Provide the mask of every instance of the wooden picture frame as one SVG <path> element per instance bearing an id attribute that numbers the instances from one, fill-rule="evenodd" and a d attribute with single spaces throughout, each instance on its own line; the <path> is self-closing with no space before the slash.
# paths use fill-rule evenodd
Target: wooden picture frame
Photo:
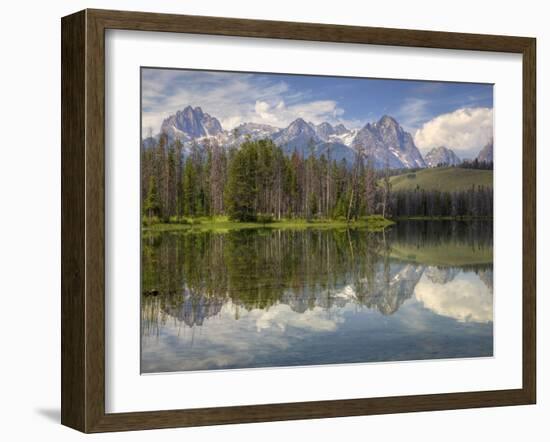
<path id="1" fill-rule="evenodd" d="M 532 38 L 302 23 L 99 10 L 86 10 L 62 18 L 62 316 L 62 424 L 84 432 L 99 432 L 317 418 L 528 404 L 535 404 L 536 396 L 536 54 L 536 41 Z M 105 96 L 105 33 L 107 29 L 151 31 L 281 39 L 500 52 L 521 54 L 523 59 L 523 361 L 523 384 L 519 389 L 323 401 L 109 414 L 105 412 Z"/>

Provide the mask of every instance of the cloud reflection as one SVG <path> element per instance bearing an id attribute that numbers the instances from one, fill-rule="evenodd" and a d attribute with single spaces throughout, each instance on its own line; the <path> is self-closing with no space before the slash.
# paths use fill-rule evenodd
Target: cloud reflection
<path id="1" fill-rule="evenodd" d="M 482 281 L 479 276 L 472 272 L 464 272 L 457 275 L 450 281 L 444 284 L 431 280 L 425 273 L 416 286 L 414 291 L 416 299 L 422 303 L 426 308 L 439 315 L 453 318 L 461 322 L 466 322 L 487 323 L 493 321 L 493 297 L 492 292 Z"/>
<path id="2" fill-rule="evenodd" d="M 260 331 L 276 327 L 283 332 L 290 326 L 296 328 L 317 331 L 333 331 L 337 328 L 337 324 L 344 321 L 343 317 L 331 315 L 329 311 L 320 307 L 316 307 L 301 313 L 292 310 L 290 306 L 285 304 L 278 304 L 261 313 L 256 320 L 256 330 Z"/>

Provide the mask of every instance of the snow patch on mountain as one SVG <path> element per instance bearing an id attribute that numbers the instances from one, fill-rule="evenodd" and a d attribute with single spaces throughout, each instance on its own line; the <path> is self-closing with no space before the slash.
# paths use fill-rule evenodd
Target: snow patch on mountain
<path id="1" fill-rule="evenodd" d="M 248 140 L 269 139 L 282 148 L 288 156 L 296 152 L 304 156 L 313 155 L 319 157 L 323 155 L 337 161 L 345 160 L 351 163 L 359 153 L 371 161 L 375 168 L 409 168 L 426 167 L 426 163 L 415 145 L 411 134 L 405 131 L 392 116 L 384 116 L 376 123 L 368 123 L 361 129 L 348 129 L 342 124 L 333 125 L 327 122 L 316 124 L 298 118 L 284 128 L 250 122 L 243 123 L 231 130 L 224 130 L 219 120 L 205 112 L 199 107 L 188 106 L 163 120 L 160 134 L 165 134 L 169 141 L 180 140 L 184 146 L 184 153 L 189 151 L 192 144 L 203 146 L 209 143 L 216 143 L 227 148 L 237 146 Z M 144 141 L 144 145 L 150 145 L 152 140 Z"/>

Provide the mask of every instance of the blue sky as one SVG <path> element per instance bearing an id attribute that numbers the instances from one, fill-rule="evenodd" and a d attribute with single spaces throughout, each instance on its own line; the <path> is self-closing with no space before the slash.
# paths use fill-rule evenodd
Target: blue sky
<path id="1" fill-rule="evenodd" d="M 302 75 L 243 73 L 142 68 L 142 126 L 144 135 L 150 130 L 154 133 L 158 132 L 163 119 L 188 105 L 199 106 L 206 112 L 220 120 L 224 129 L 230 129 L 244 122 L 264 123 L 283 128 L 298 117 L 317 124 L 326 121 L 333 124 L 342 123 L 349 128 L 358 129 L 386 114 L 393 116 L 408 131 L 415 137 L 415 141 L 423 152 L 442 143 L 456 150 L 460 157 L 472 157 L 492 136 L 493 85 L 481 84 L 333 77 Z"/>

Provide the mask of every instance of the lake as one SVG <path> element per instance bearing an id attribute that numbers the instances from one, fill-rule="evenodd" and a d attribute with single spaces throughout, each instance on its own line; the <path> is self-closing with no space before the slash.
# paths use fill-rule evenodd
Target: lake
<path id="1" fill-rule="evenodd" d="M 454 358 L 491 357 L 493 353 L 493 234 L 491 221 L 401 221 L 382 232 L 371 232 L 365 229 L 321 228 L 295 229 L 246 229 L 223 232 L 193 230 L 156 233 L 145 231 L 142 236 L 141 373 L 201 370 L 314 365 Z"/>

